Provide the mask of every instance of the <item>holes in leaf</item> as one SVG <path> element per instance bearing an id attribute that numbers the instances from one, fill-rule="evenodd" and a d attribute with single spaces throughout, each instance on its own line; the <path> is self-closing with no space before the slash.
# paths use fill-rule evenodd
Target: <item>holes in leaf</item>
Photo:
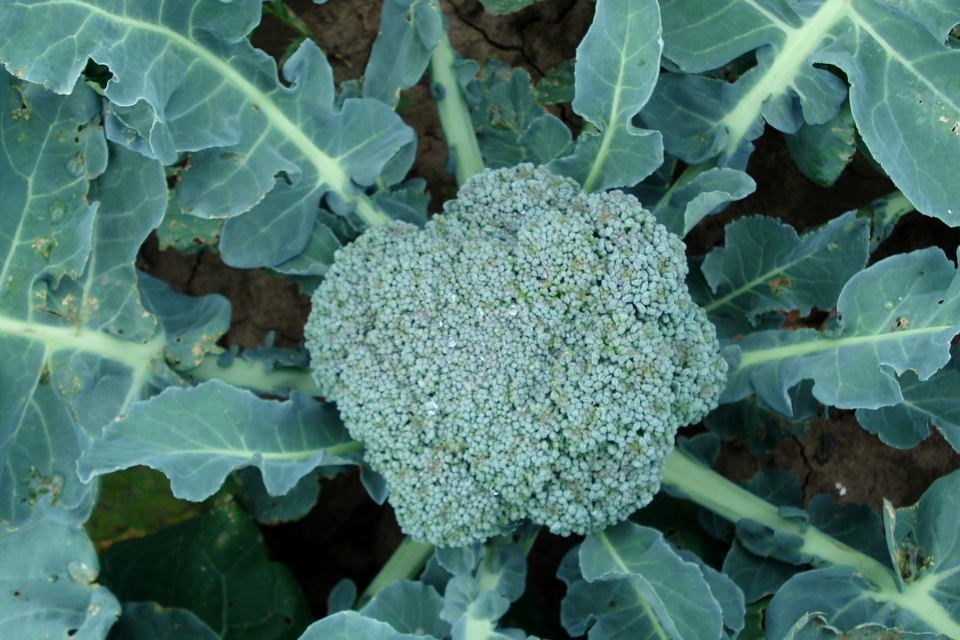
<path id="1" fill-rule="evenodd" d="M 73 637 L 79 630 L 79 628 L 68 629 L 66 636 L 67 634 L 67 637 Z"/>
<path id="2" fill-rule="evenodd" d="M 17 590 L 16 589 L 13 593 L 13 597 L 18 597 L 21 595 L 21 591 Z"/>

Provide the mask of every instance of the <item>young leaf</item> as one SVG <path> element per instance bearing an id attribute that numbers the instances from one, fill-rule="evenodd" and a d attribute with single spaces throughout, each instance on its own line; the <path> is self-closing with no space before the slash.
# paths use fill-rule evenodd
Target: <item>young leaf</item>
<path id="1" fill-rule="evenodd" d="M 670 190 L 656 205 L 652 210 L 658 221 L 670 231 L 682 237 L 686 236 L 703 218 L 719 211 L 732 201 L 743 199 L 755 191 L 756 183 L 752 178 L 743 172 L 727 168 L 710 168 L 696 176 L 690 183 L 682 186 L 678 185 L 676 191 Z"/>
<path id="2" fill-rule="evenodd" d="M 548 167 L 551 171 L 574 178 L 588 191 L 601 191 L 622 186 L 632 186 L 654 171 L 663 161 L 661 137 L 658 133 L 639 129 L 632 124 L 632 119 L 648 100 L 658 77 L 661 49 L 659 9 L 655 0 L 599 0 L 591 26 L 578 48 L 575 68 L 576 94 L 571 107 L 595 128 L 582 133 L 572 154 L 554 161 Z"/>
<path id="3" fill-rule="evenodd" d="M 477 139 L 487 167 L 494 168 L 511 167 L 523 162 L 546 164 L 568 149 L 571 139 L 569 129 L 556 117 L 549 113 L 538 103 L 528 74 L 522 69 L 513 69 L 503 64 L 497 58 L 490 58 L 484 64 L 483 70 L 477 80 L 480 90 L 480 101 L 471 107 L 471 116 L 477 132 Z"/>
<path id="4" fill-rule="evenodd" d="M 350 440 L 335 410 L 299 393 L 294 393 L 290 402 L 268 401 L 214 379 L 189 389 L 170 388 L 147 401 L 135 405 L 106 428 L 102 437 L 81 455 L 77 468 L 84 482 L 95 476 L 136 465 L 143 465 L 163 471 L 170 479 L 172 492 L 180 498 L 199 502 L 214 494 L 230 472 L 248 465 L 260 468 L 268 494 L 277 496 L 289 493 L 300 479 L 319 466 L 357 463 L 356 454 L 363 446 Z"/>
<path id="5" fill-rule="evenodd" d="M 785 416 L 774 411 L 759 397 L 751 396 L 738 402 L 721 405 L 707 416 L 706 423 L 709 430 L 724 440 L 739 439 L 746 447 L 749 454 L 754 457 L 758 457 L 777 446 L 781 442 L 791 436 L 803 438 L 806 431 L 817 423 L 819 406 L 812 394 L 812 381 L 804 381 L 789 391 L 793 415 Z"/>
<path id="6" fill-rule="evenodd" d="M 801 316 L 807 316 L 813 307 L 828 310 L 835 306 L 842 289 L 849 279 L 862 269 L 868 257 L 868 227 L 866 222 L 856 218 L 855 212 L 849 212 L 833 220 L 824 227 L 800 237 L 792 227 L 771 218 L 759 217 L 742 218 L 726 226 L 726 246 L 712 250 L 704 260 L 701 269 L 711 288 L 709 299 L 698 299 L 710 318 L 719 323 L 746 319 L 755 326 L 762 314 L 776 310 L 798 310 Z M 748 326 L 742 326 L 744 334 L 749 331 Z"/>
<path id="7" fill-rule="evenodd" d="M 821 403 L 842 408 L 875 408 L 902 403 L 903 396 L 895 375 L 912 368 L 923 382 L 949 361 L 950 340 L 960 332 L 960 278 L 955 267 L 938 248 L 928 249 L 889 257 L 856 274 L 844 287 L 838 302 L 840 329 L 833 335 L 822 334 L 812 329 L 789 331 L 763 331 L 746 335 L 741 342 L 727 344 L 723 351 L 731 366 L 722 402 L 736 401 L 756 392 L 773 408 L 787 415 L 792 413 L 788 391 L 803 379 L 814 379 L 813 394 Z"/>
<path id="8" fill-rule="evenodd" d="M 110 591 L 96 582 L 99 569 L 99 562 L 94 547 L 81 527 L 55 524 L 38 513 L 21 529 L 10 531 L 0 526 L 0 638 L 104 638 L 120 613 L 120 604 Z"/>
<path id="9" fill-rule="evenodd" d="M 960 75 L 960 53 L 944 45 L 946 28 L 945 8 L 910 10 L 924 25 L 905 18 L 898 8 L 869 0 L 829 0 L 811 3 L 759 3 L 748 0 L 708 3 L 685 0 L 664 0 L 661 4 L 664 29 L 664 56 L 691 74 L 717 68 L 750 51 L 756 51 L 757 65 L 730 87 L 721 81 L 685 76 L 658 85 L 655 109 L 643 117 L 648 126 L 675 131 L 675 140 L 665 139 L 667 152 L 695 165 L 718 154 L 718 164 L 742 169 L 764 120 L 781 131 L 794 134 L 803 123 L 823 124 L 835 116 L 847 93 L 842 80 L 815 63 L 834 65 L 847 75 L 851 108 L 859 133 L 874 157 L 919 211 L 955 226 L 960 224 L 960 182 L 955 180 L 954 167 L 960 164 L 960 86 L 952 80 Z M 696 162 L 685 152 L 707 150 Z"/>
<path id="10" fill-rule="evenodd" d="M 431 55 L 444 31 L 443 16 L 438 5 L 429 0 L 387 0 L 382 4 L 380 28 L 364 72 L 362 86 L 362 97 L 378 99 L 392 108 L 396 107 L 402 90 L 408 89 L 418 82 L 426 70 Z"/>

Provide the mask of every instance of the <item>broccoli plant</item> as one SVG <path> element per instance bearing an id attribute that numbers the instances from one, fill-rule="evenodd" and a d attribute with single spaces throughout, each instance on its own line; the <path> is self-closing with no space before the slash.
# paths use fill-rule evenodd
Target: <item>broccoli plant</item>
<path id="1" fill-rule="evenodd" d="M 940 244 L 955 253 L 960 211 L 960 12 L 954 3 L 861 0 L 597 0 L 575 56 L 534 83 L 527 69 L 461 58 L 448 20 L 457 8 L 434 0 L 385 0 L 362 78 L 338 83 L 305 18 L 315 7 L 257 0 L 0 0 L 0 509 L 0 638 L 525 639 L 530 633 L 607 638 L 960 638 L 960 472 L 944 468 L 916 504 L 835 504 L 826 496 L 805 495 L 796 476 L 771 468 L 739 486 L 714 470 L 723 438 L 756 455 L 821 413 L 843 411 L 889 447 L 912 448 L 937 428 L 954 454 L 960 450 L 960 282 L 955 261 L 938 246 L 891 251 L 908 214 L 937 227 Z M 370 581 L 359 584 L 346 574 L 318 605 L 263 543 L 271 525 L 305 517 L 334 477 L 354 470 L 374 503 L 389 503 L 406 537 Z M 302 341 L 224 348 L 233 305 L 220 295 L 187 297 L 139 268 L 138 255 L 150 236 L 184 253 L 213 252 L 230 268 L 260 270 L 299 287 L 311 301 Z M 891 186 L 888 194 L 800 230 L 771 217 L 717 215 L 758 188 L 747 167 L 762 132 L 775 130 L 798 171 L 820 185 L 836 183 L 856 154 Z M 120 536 L 98 537 L 97 505 L 119 500 L 109 482 L 131 466 L 160 470 L 175 498 L 206 505 L 154 524 L 154 507 L 122 506 L 130 525 Z M 416 164 L 418 137 L 407 121 L 418 82 L 427 88 L 446 142 L 447 185 L 426 185 Z M 559 602 L 527 602 L 527 564 L 541 540 L 571 540 L 555 574 L 567 587 Z M 297 33 L 275 59 L 254 46 L 264 13 Z M 725 223 L 722 245 L 696 256 L 694 234 Z M 532 0 L 483 0 L 490 14 L 539 10 Z M 434 212 L 428 202 L 455 179 L 456 188 Z M 118 501 L 146 501 L 142 483 Z"/>

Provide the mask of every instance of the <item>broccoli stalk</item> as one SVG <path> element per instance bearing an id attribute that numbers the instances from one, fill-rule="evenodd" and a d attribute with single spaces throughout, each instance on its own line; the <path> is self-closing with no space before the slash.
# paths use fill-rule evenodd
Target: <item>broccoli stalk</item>
<path id="1" fill-rule="evenodd" d="M 457 59 L 445 30 L 431 56 L 430 63 L 431 87 L 443 131 L 446 138 L 449 155 L 458 184 L 462 184 L 471 176 L 485 169 L 472 121 L 458 77 Z"/>
<path id="2" fill-rule="evenodd" d="M 917 613 L 933 628 L 951 638 L 960 638 L 960 627 L 937 600 L 929 586 L 910 581 L 900 588 L 891 569 L 869 556 L 835 539 L 812 526 L 778 515 L 778 508 L 699 463 L 678 447 L 665 458 L 663 486 L 734 523 L 746 521 L 769 528 L 772 534 L 794 538 L 797 552 L 810 558 L 809 563 L 817 567 L 836 566 L 850 566 L 874 587 L 872 598 L 895 607 L 903 607 Z M 367 598 L 395 580 L 416 578 L 423 563 L 416 566 L 397 557 L 414 553 L 425 561 L 430 554 L 430 547 L 420 544 L 415 546 L 402 544 L 364 593 Z M 406 572 L 399 568 L 414 569 Z"/>

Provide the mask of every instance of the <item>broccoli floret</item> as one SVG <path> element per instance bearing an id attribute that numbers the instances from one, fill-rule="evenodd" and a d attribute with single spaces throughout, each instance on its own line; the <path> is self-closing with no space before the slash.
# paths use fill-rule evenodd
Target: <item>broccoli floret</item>
<path id="1" fill-rule="evenodd" d="M 715 406 L 727 373 L 711 323 L 687 293 L 684 244 L 655 220 L 634 197 L 620 192 L 586 194 L 574 181 L 525 165 L 476 174 L 423 230 L 400 221 L 373 228 L 341 251 L 312 299 L 312 313 L 305 329 L 315 377 L 327 398 L 336 402 L 351 436 L 366 443 L 366 461 L 386 478 L 397 519 L 408 536 L 442 546 L 459 546 L 490 538 L 526 517 L 560 535 L 595 531 L 622 520 L 649 502 L 659 489 L 663 460 L 672 448 L 677 428 L 699 420 Z"/>

